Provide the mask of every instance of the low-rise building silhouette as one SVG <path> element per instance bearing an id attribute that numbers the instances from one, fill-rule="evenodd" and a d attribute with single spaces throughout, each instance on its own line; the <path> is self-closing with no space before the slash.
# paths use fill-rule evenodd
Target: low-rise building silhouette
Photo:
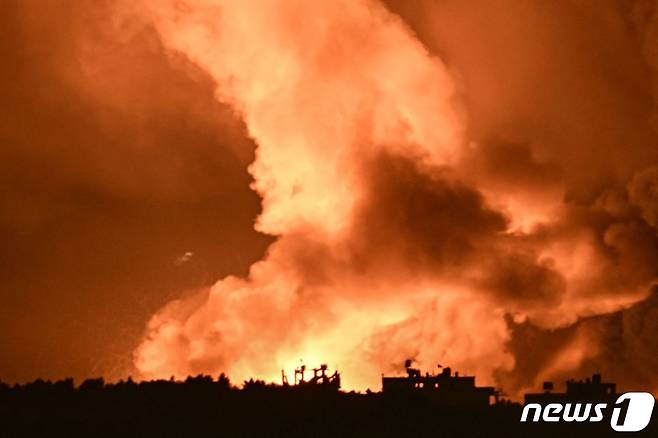
<path id="1" fill-rule="evenodd" d="M 554 387 L 552 382 L 544 382 L 543 386 L 544 392 L 540 393 L 527 393 L 524 398 L 525 404 L 532 403 L 546 404 L 549 403 L 561 403 L 573 401 L 608 402 L 614 401 L 618 396 L 615 383 L 609 383 L 603 382 L 600 374 L 594 374 L 592 377 L 577 381 L 572 379 L 566 381 L 566 392 L 563 393 L 553 392 Z"/>
<path id="2" fill-rule="evenodd" d="M 439 374 L 428 374 L 422 375 L 419 369 L 411 368 L 411 360 L 407 360 L 405 364 L 407 377 L 390 377 L 382 376 L 382 390 L 384 394 L 399 395 L 409 395 L 416 394 L 426 396 L 439 405 L 458 407 L 487 407 L 496 400 L 498 394 L 494 387 L 476 387 L 474 376 L 460 376 L 457 372 L 453 375 L 450 367 L 443 368 Z"/>

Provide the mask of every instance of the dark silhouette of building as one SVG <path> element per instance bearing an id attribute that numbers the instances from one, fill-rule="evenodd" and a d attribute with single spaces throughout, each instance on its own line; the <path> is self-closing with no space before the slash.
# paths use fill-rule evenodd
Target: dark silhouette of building
<path id="1" fill-rule="evenodd" d="M 562 393 L 553 392 L 554 387 L 553 382 L 544 382 L 543 386 L 544 392 L 540 393 L 531 393 L 525 394 L 524 400 L 525 404 L 532 403 L 544 404 L 553 403 L 563 403 L 572 401 L 605 402 L 614 402 L 618 396 L 615 383 L 607 383 L 603 382 L 600 374 L 594 374 L 592 377 L 577 381 L 572 379 L 566 381 L 566 392 Z"/>
<path id="2" fill-rule="evenodd" d="M 486 407 L 495 402 L 498 394 L 494 387 L 476 387 L 474 376 L 460 376 L 457 372 L 452 376 L 450 367 L 442 368 L 441 373 L 422 375 L 419 369 L 413 368 L 411 360 L 407 360 L 405 364 L 407 377 L 388 377 L 382 376 L 382 389 L 384 394 L 403 395 L 416 394 L 426 396 L 439 405 L 480 408 Z"/>

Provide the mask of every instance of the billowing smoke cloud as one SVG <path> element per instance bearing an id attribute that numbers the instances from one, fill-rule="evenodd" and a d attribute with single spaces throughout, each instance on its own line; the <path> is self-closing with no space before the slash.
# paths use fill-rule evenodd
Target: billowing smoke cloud
<path id="1" fill-rule="evenodd" d="M 250 170 L 264 205 L 256 229 L 277 237 L 263 260 L 252 266 L 248 278 L 227 277 L 194 298 L 172 302 L 151 319 L 146 337 L 135 353 L 135 364 L 144 377 L 227 372 L 236 379 L 258 376 L 274 380 L 282 368 L 292 369 L 300 358 L 311 363 L 327 362 L 343 369 L 347 388 L 377 387 L 380 373 L 398 371 L 405 358 L 414 358 L 425 370 L 446 362 L 478 376 L 486 383 L 504 383 L 514 392 L 544 379 L 578 371 L 604 354 L 610 331 L 600 315 L 616 314 L 632 326 L 647 317 L 640 309 L 658 275 L 656 151 L 651 122 L 653 101 L 635 84 L 651 80 L 639 42 L 643 41 L 628 23 L 656 12 L 592 11 L 591 5 L 510 2 L 507 9 L 483 2 L 480 8 L 467 9 L 462 2 L 423 3 L 413 8 L 391 2 L 388 9 L 374 1 L 231 2 L 200 0 L 156 3 L 126 11 L 152 23 L 173 55 L 186 57 L 213 76 L 218 100 L 230 104 L 243 119 L 258 148 Z M 609 64 L 606 41 L 637 48 Z M 582 34 L 584 16 L 601 22 L 606 33 Z M 625 380 L 655 386 L 654 377 Z M 626 78 L 625 62 L 641 73 Z M 529 347 L 538 338 L 544 347 L 539 354 Z M 636 343 L 628 348 L 643 356 L 643 347 Z M 620 86 L 608 90 L 609 80 Z M 516 16 L 518 28 L 508 24 Z"/>
<path id="2" fill-rule="evenodd" d="M 518 225 L 559 214 L 560 221 L 545 229 L 549 249 L 561 247 L 563 256 L 555 257 L 556 262 L 569 270 L 588 272 L 589 281 L 578 292 L 585 299 L 580 306 L 606 311 L 601 305 L 614 302 L 634 289 L 640 292 L 655 274 L 655 228 L 650 211 L 656 200 L 650 189 L 656 158 L 657 74 L 656 63 L 658 12 L 654 1 L 600 3 L 584 1 L 545 3 L 479 1 L 473 6 L 454 1 L 390 2 L 386 3 L 409 23 L 426 46 L 458 69 L 468 112 L 470 135 L 480 146 L 469 162 L 479 188 L 491 199 L 500 199 L 508 211 L 515 211 Z M 511 324 L 513 338 L 508 346 L 519 360 L 512 373 L 499 379 L 509 391 L 522 386 L 537 386 L 542 378 L 574 376 L 601 370 L 623 384 L 656 389 L 655 378 L 644 370 L 652 368 L 637 361 L 656 354 L 655 344 L 642 328 L 651 323 L 637 321 L 637 315 L 651 315 L 654 304 L 648 299 L 633 306 L 622 318 L 636 320 L 636 328 L 629 331 L 630 325 L 597 323 L 597 329 L 583 329 L 608 317 L 584 320 L 578 330 L 540 331 L 518 330 Z M 555 243 L 577 237 L 588 245 L 573 245 L 577 253 Z M 535 318 L 528 327 L 546 326 Z M 562 341 L 558 344 L 550 341 L 547 337 Z"/>

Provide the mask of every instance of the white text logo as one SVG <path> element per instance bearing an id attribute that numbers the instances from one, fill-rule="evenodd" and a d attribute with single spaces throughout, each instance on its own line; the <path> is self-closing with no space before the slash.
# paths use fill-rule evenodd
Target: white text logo
<path id="1" fill-rule="evenodd" d="M 550 403 L 543 406 L 537 403 L 529 403 L 524 406 L 520 421 L 525 422 L 529 421 L 534 422 L 574 422 L 578 423 L 587 422 L 599 422 L 604 419 L 607 407 L 607 403 Z M 614 431 L 632 432 L 643 430 L 650 422 L 655 400 L 652 394 L 645 392 L 629 392 L 618 397 L 613 407 L 609 423 Z"/>

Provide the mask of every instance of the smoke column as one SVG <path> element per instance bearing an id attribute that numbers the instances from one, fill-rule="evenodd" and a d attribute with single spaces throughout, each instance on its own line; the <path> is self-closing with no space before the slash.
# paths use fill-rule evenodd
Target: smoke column
<path id="1" fill-rule="evenodd" d="M 467 136 L 468 120 L 454 74 L 418 40 L 402 19 L 375 1 L 253 1 L 158 1 L 130 10 L 152 23 L 170 51 L 183 54 L 214 77 L 217 100 L 230 104 L 245 123 L 258 148 L 250 171 L 263 208 L 255 226 L 260 231 L 277 237 L 263 260 L 253 265 L 248 278 L 226 277 L 191 299 L 173 301 L 154 316 L 135 355 L 135 365 L 144 378 L 227 372 L 236 381 L 254 376 L 272 380 L 303 361 L 313 366 L 323 362 L 341 369 L 345 389 L 378 388 L 380 374 L 401 371 L 405 359 L 413 358 L 423 370 L 433 370 L 439 362 L 477 375 L 480 383 L 494 383 L 500 373 L 514 373 L 520 359 L 509 349 L 515 327 L 529 322 L 542 329 L 567 328 L 582 319 L 618 311 L 645 299 L 656 278 L 656 168 L 632 169 L 612 187 L 603 187 L 586 201 L 567 196 L 567 182 L 556 163 L 522 145 L 504 144 L 495 153 Z M 559 347 L 536 378 L 574 369 L 599 351 L 592 335 L 582 330 Z M 517 163 L 520 184 L 509 183 L 510 171 L 500 175 L 495 159 Z"/>

